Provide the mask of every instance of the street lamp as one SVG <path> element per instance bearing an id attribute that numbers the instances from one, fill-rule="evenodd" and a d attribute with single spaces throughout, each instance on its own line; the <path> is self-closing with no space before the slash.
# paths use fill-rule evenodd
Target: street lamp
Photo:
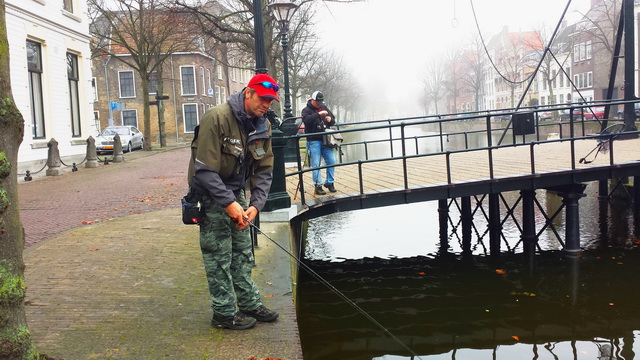
<path id="1" fill-rule="evenodd" d="M 289 87 L 288 64 L 288 57 L 287 53 L 288 49 L 288 42 L 287 35 L 288 25 L 298 5 L 297 5 L 291 1 L 285 0 L 276 0 L 268 5 L 277 21 L 281 24 L 281 42 L 283 50 L 284 93 L 285 100 L 284 107 L 283 120 L 293 117 L 291 105 L 291 99 Z"/>

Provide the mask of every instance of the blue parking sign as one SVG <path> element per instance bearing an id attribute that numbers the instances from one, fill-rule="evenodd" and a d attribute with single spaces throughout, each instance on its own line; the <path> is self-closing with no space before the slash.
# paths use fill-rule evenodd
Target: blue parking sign
<path id="1" fill-rule="evenodd" d="M 115 110 L 117 107 L 117 102 L 113 101 L 112 102 L 111 100 L 110 105 L 111 110 Z"/>

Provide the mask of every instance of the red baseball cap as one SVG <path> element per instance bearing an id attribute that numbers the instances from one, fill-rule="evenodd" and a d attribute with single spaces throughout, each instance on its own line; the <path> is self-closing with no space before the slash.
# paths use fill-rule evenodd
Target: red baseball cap
<path id="1" fill-rule="evenodd" d="M 260 73 L 252 77 L 247 86 L 248 87 L 254 89 L 259 96 L 263 97 L 272 98 L 279 101 L 277 93 L 279 89 L 279 85 L 277 83 L 272 77 L 265 73 Z"/>

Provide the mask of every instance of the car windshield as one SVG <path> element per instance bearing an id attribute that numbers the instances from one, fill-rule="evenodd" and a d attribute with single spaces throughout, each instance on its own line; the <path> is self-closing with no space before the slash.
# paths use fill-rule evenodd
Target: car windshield
<path id="1" fill-rule="evenodd" d="M 117 134 L 123 135 L 127 135 L 129 133 L 127 128 L 121 127 L 117 127 L 119 128 L 105 128 L 102 133 L 103 136 L 109 136 Z"/>

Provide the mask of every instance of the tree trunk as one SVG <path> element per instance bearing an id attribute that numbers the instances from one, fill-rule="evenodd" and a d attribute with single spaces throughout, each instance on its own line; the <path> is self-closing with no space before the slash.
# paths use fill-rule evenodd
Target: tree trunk
<path id="1" fill-rule="evenodd" d="M 158 124 L 160 147 L 162 148 L 166 147 L 166 141 L 165 124 L 164 111 L 165 109 L 164 104 L 164 100 L 158 99 L 157 105 L 158 111 Z M 163 87 L 163 65 L 158 66 L 157 75 L 158 82 L 157 83 L 157 96 L 159 97 L 163 96 L 164 92 Z"/>
<path id="2" fill-rule="evenodd" d="M 149 76 L 145 68 L 143 72 L 142 68 L 139 73 L 143 75 L 141 81 L 141 86 L 143 106 L 143 121 L 144 127 L 143 132 L 144 136 L 144 140 L 143 151 L 152 151 L 151 140 L 151 129 L 150 116 L 149 93 L 149 82 L 148 78 Z"/>
<path id="3" fill-rule="evenodd" d="M 13 100 L 11 89 L 9 73 L 9 53 L 6 26 L 5 1 L 0 0 L 0 359 L 37 359 L 38 356 L 32 343 L 26 320 L 24 305 L 25 290 L 23 252 L 24 242 L 24 233 L 19 214 L 17 194 L 17 155 L 19 146 L 23 138 L 24 126 L 24 121 Z"/>

